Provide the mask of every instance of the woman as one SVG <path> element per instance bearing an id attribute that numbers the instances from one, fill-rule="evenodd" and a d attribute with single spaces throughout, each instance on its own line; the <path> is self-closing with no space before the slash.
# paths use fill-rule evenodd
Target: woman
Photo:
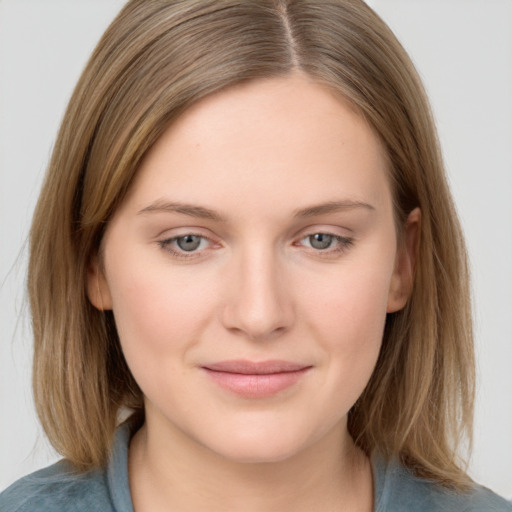
<path id="1" fill-rule="evenodd" d="M 76 89 L 63 122 L 32 226 L 29 283 L 35 342 L 34 389 L 40 419 L 51 442 L 67 460 L 15 484 L 0 497 L 1 510 L 399 510 L 510 510 L 509 503 L 470 481 L 456 455 L 457 443 L 470 437 L 473 395 L 473 354 L 464 245 L 446 182 L 427 101 L 411 62 L 387 27 L 363 2 L 130 1 L 103 36 Z"/>

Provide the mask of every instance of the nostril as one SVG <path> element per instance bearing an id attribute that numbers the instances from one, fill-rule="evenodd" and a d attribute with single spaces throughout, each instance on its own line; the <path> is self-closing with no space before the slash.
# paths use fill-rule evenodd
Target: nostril
<path id="1" fill-rule="evenodd" d="M 244 247 L 233 260 L 232 273 L 222 312 L 222 320 L 224 327 L 234 333 L 241 334 L 252 340 L 258 340 L 273 339 L 287 331 L 294 322 L 294 314 L 289 290 L 285 285 L 283 269 L 279 267 L 280 262 L 272 247 L 263 243 L 258 244 L 252 239 L 251 244 Z"/>
<path id="2" fill-rule="evenodd" d="M 284 303 L 277 306 L 262 302 L 258 303 L 251 301 L 238 300 L 231 303 L 224 308 L 222 321 L 225 327 L 234 333 L 242 334 L 248 338 L 254 340 L 273 338 L 283 333 L 289 329 L 293 322 L 293 315 L 290 309 Z"/>

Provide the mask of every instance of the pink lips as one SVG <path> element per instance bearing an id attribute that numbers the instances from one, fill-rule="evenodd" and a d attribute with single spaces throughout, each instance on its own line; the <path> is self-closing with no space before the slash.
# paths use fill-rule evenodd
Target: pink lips
<path id="1" fill-rule="evenodd" d="M 262 398 L 271 396 L 290 387 L 302 378 L 311 367 L 286 361 L 274 360 L 255 362 L 243 360 L 230 360 L 206 365 L 201 368 L 220 386 L 225 389 L 246 398 Z"/>

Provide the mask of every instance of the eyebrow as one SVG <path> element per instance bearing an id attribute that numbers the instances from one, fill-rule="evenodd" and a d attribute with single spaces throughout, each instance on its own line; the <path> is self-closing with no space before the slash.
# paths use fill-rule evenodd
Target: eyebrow
<path id="1" fill-rule="evenodd" d="M 158 200 L 139 211 L 138 214 L 142 214 L 154 212 L 167 212 L 183 214 L 188 216 L 221 222 L 225 222 L 228 220 L 217 212 L 211 209 L 200 206 L 177 202 L 173 202 L 161 200 Z"/>
<path id="2" fill-rule="evenodd" d="M 221 222 L 227 222 L 227 218 L 214 210 L 205 207 L 179 202 L 173 202 L 162 200 L 157 200 L 148 206 L 140 210 L 137 214 L 143 214 L 155 212 L 167 212 L 183 214 L 193 217 Z M 368 203 L 360 201 L 332 201 L 312 206 L 294 211 L 293 218 L 307 218 L 336 212 L 344 210 L 349 210 L 359 208 L 370 210 L 376 210 L 373 206 Z"/>
<path id="3" fill-rule="evenodd" d="M 297 210 L 294 214 L 294 218 L 304 218 L 322 215 L 336 212 L 344 210 L 349 210 L 359 208 L 361 208 L 373 211 L 375 208 L 371 204 L 360 201 L 331 201 Z"/>

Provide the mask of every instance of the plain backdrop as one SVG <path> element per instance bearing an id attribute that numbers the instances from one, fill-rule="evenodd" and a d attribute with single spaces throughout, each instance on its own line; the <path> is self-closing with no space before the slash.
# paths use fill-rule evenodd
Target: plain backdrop
<path id="1" fill-rule="evenodd" d="M 508 498 L 512 495 L 512 0 L 374 0 L 369 2 L 393 29 L 414 60 L 427 87 L 437 120 L 450 180 L 467 237 L 472 267 L 479 381 L 474 454 L 470 468 L 475 479 Z M 61 116 L 79 74 L 99 37 L 124 2 L 120 0 L 0 0 L 0 459 L 0 490 L 23 475 L 57 459 L 42 434 L 34 413 L 30 388 L 31 336 L 27 312 L 25 290 L 26 240 L 31 215 Z"/>

